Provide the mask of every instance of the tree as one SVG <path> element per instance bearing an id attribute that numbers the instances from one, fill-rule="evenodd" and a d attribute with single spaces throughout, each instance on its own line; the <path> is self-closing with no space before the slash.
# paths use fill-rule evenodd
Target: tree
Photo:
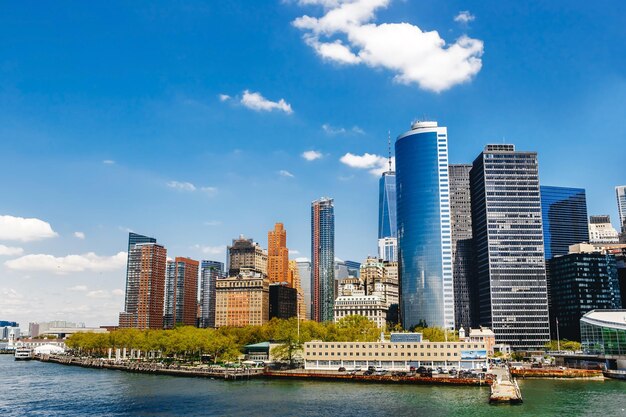
<path id="1" fill-rule="evenodd" d="M 380 336 L 381 329 L 377 327 L 374 322 L 361 315 L 349 315 L 339 320 L 336 325 L 337 333 L 336 341 L 365 342 L 370 342 L 378 340 Z"/>
<path id="2" fill-rule="evenodd" d="M 273 348 L 271 353 L 276 358 L 280 360 L 287 360 L 293 367 L 295 356 L 298 352 L 302 350 L 303 343 L 311 340 L 310 334 L 306 329 L 298 334 L 298 319 L 294 317 L 286 320 L 281 320 L 274 323 L 274 329 L 273 339 L 281 342 L 281 344 Z"/>

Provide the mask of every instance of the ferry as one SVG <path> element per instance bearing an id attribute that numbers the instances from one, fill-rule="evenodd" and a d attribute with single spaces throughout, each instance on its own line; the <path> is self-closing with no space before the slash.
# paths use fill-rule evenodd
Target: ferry
<path id="1" fill-rule="evenodd" d="M 15 350 L 15 357 L 14 355 L 15 360 L 29 360 L 33 359 L 33 349 L 26 347 L 17 347 Z"/>

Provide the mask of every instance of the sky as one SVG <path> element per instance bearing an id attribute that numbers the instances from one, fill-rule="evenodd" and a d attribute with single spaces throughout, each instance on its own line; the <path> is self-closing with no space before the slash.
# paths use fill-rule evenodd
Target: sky
<path id="1" fill-rule="evenodd" d="M 285 223 L 291 257 L 310 257 L 310 202 L 325 195 L 335 199 L 336 257 L 358 261 L 376 253 L 378 177 L 386 162 L 388 133 L 392 139 L 410 128 L 411 121 L 431 119 L 448 128 L 450 163 L 471 163 L 487 143 L 514 143 L 519 150 L 538 151 L 541 184 L 586 188 L 589 214 L 610 214 L 616 225 L 617 213 L 614 186 L 626 183 L 626 167 L 624 163 L 626 83 L 626 3 L 619 1 L 405 1 L 400 0 L 140 1 L 72 2 L 45 3 L 26 1 L 0 3 L 0 287 L 0 320 L 17 320 L 26 329 L 29 321 L 69 320 L 94 325 L 114 325 L 123 306 L 128 231 L 156 237 L 172 257 L 225 260 L 225 246 L 242 233 L 267 247 L 267 233 L 278 221 Z"/>

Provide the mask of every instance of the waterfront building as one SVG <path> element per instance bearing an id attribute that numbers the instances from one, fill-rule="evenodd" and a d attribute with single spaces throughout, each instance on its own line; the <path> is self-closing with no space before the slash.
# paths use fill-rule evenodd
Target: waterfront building
<path id="1" fill-rule="evenodd" d="M 396 201 L 396 175 L 394 171 L 391 171 L 391 165 L 389 171 L 383 173 L 379 182 L 379 202 L 378 235 L 378 239 L 382 239 L 388 237 L 397 238 Z"/>
<path id="2" fill-rule="evenodd" d="M 297 308 L 298 295 L 296 289 L 291 287 L 284 283 L 270 283 L 269 288 L 269 319 L 275 318 L 284 319 L 288 319 L 292 317 L 297 317 L 298 313 Z"/>
<path id="3" fill-rule="evenodd" d="M 453 288 L 448 163 L 447 128 L 438 126 L 437 122 L 415 122 L 410 130 L 398 136 L 395 144 L 396 168 L 398 256 L 402 292 L 400 303 L 401 322 L 404 328 L 410 328 L 416 325 L 454 329 L 454 292 Z"/>
<path id="4" fill-rule="evenodd" d="M 267 268 L 268 256 L 266 251 L 261 248 L 259 244 L 250 239 L 246 239 L 242 234 L 238 239 L 233 239 L 232 245 L 227 247 L 228 259 L 228 275 L 232 277 L 237 276 L 242 269 L 251 269 L 267 276 Z"/>
<path id="5" fill-rule="evenodd" d="M 298 258 L 294 261 L 296 261 L 298 271 L 300 278 L 304 300 L 305 308 L 305 316 L 307 320 L 312 320 L 311 310 L 312 306 L 312 290 L 311 286 L 312 280 L 311 267 L 311 263 L 309 259 L 305 258 Z"/>
<path id="6" fill-rule="evenodd" d="M 347 260 L 344 262 L 347 270 L 348 276 L 354 276 L 358 277 L 360 274 L 360 269 L 361 263 L 356 261 L 353 261 Z"/>
<path id="7" fill-rule="evenodd" d="M 240 268 L 238 275 L 216 280 L 216 302 L 215 327 L 230 326 L 241 327 L 251 325 L 261 325 L 269 321 L 269 282 L 265 274 L 255 270 Z"/>
<path id="8" fill-rule="evenodd" d="M 163 246 L 156 243 L 155 239 L 140 235 L 130 233 L 127 269 L 125 307 L 124 311 L 119 315 L 119 328 L 158 329 L 163 329 L 163 314 L 166 266 L 167 251 Z"/>
<path id="9" fill-rule="evenodd" d="M 474 245 L 475 273 L 473 285 L 477 294 L 477 315 L 474 320 L 480 325 L 491 328 L 495 333 L 497 342 L 509 344 L 515 349 L 540 349 L 550 340 L 547 285 L 543 243 L 542 219 L 537 156 L 536 152 L 515 151 L 514 145 L 487 145 L 484 150 L 474 161 L 470 176 L 473 239 Z"/>
<path id="10" fill-rule="evenodd" d="M 380 329 L 385 329 L 387 321 L 388 305 L 379 295 L 365 295 L 363 291 L 353 291 L 352 295 L 340 296 L 335 300 L 334 311 L 334 321 L 337 322 L 346 316 L 355 315 L 359 315 L 365 317 L 376 324 Z"/>
<path id="11" fill-rule="evenodd" d="M 549 260 L 556 256 L 568 254 L 569 246 L 589 240 L 586 194 L 585 189 L 549 186 L 540 186 L 541 195 L 542 217 L 544 236 L 545 259 Z"/>
<path id="12" fill-rule="evenodd" d="M 611 223 L 610 216 L 608 215 L 591 215 L 589 221 L 589 243 L 596 244 L 615 244 L 619 243 L 619 235 L 617 231 Z"/>
<path id="13" fill-rule="evenodd" d="M 334 209 L 333 198 L 322 197 L 321 199 L 312 202 L 311 209 L 311 290 L 312 294 L 311 309 L 311 318 L 316 321 L 321 322 L 333 320 L 334 291 L 335 287 L 334 248 Z"/>
<path id="14" fill-rule="evenodd" d="M 573 245 L 569 254 L 555 257 L 549 261 L 549 277 L 551 292 L 551 324 L 558 326 L 559 337 L 571 340 L 580 340 L 580 320 L 583 315 L 592 310 L 615 309 L 621 308 L 621 300 L 615 256 L 597 249 L 587 244 Z"/>
<path id="15" fill-rule="evenodd" d="M 622 234 L 626 234 L 626 185 L 625 185 L 615 187 L 616 193 L 618 212 L 620 227 Z"/>
<path id="16" fill-rule="evenodd" d="M 188 326 L 195 326 L 197 323 L 197 296 L 198 282 L 199 262 L 195 260 L 183 257 L 176 257 L 174 261 L 168 261 L 166 269 L 166 284 L 165 297 L 164 320 L 164 328 L 171 329 L 180 324 Z"/>
<path id="17" fill-rule="evenodd" d="M 31 338 L 36 338 L 47 333 L 50 329 L 57 328 L 85 328 L 85 323 L 78 323 L 61 320 L 54 320 L 56 321 L 40 322 L 33 322 L 29 323 L 29 334 Z"/>
<path id="18" fill-rule="evenodd" d="M 470 172 L 472 165 L 468 164 L 450 164 L 448 168 L 450 187 L 450 201 L 451 223 L 453 276 L 455 323 L 456 327 L 469 326 L 473 323 L 472 319 L 471 298 L 470 290 L 471 286 L 472 262 L 472 234 L 471 211 Z"/>
<path id="19" fill-rule="evenodd" d="M 411 367 L 418 369 L 421 365 L 428 368 L 482 369 L 487 366 L 487 350 L 484 342 L 457 341 L 451 342 L 432 342 L 423 339 L 421 333 L 391 333 L 391 339 L 372 342 L 324 342 L 316 340 L 304 343 L 303 352 L 305 370 L 336 370 L 340 367 L 365 370 L 371 366 L 389 371 L 409 371 Z"/>
<path id="20" fill-rule="evenodd" d="M 286 245 L 286 231 L 282 223 L 276 223 L 273 230 L 268 232 L 268 243 L 267 272 L 270 283 L 280 283 L 287 282 L 292 288 L 294 283 L 290 281 L 289 272 L 289 262 L 288 249 Z"/>
<path id="21" fill-rule="evenodd" d="M 378 257 L 384 261 L 391 262 L 397 262 L 398 258 L 397 250 L 398 251 L 397 237 L 387 237 L 378 239 Z"/>
<path id="22" fill-rule="evenodd" d="M 200 318 L 200 327 L 205 328 L 211 328 L 215 327 L 215 297 L 216 281 L 224 276 L 224 264 L 221 262 L 209 260 L 202 260 L 201 263 Z"/>
<path id="23" fill-rule="evenodd" d="M 297 306 L 296 308 L 298 317 L 302 320 L 306 320 L 306 307 L 305 296 L 304 291 L 302 285 L 302 281 L 300 277 L 300 271 L 296 260 L 289 260 L 288 264 L 290 281 L 293 283 L 293 287 L 296 289 L 297 295 Z"/>
<path id="24" fill-rule="evenodd" d="M 583 352 L 589 355 L 597 355 L 607 368 L 611 370 L 620 369 L 626 371 L 626 310 L 594 310 L 585 314 L 580 320 L 581 343 Z"/>

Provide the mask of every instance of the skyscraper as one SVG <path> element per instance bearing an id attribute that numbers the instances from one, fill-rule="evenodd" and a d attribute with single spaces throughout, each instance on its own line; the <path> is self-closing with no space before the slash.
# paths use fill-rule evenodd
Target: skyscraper
<path id="1" fill-rule="evenodd" d="M 541 207 L 537 153 L 516 151 L 514 145 L 487 145 L 484 150 L 474 161 L 470 177 L 473 237 L 476 268 L 475 284 L 477 289 L 478 312 L 477 323 L 492 328 L 499 343 L 506 343 L 518 349 L 541 349 L 549 339 L 548 299 L 544 253 Z"/>
<path id="2" fill-rule="evenodd" d="M 232 245 L 227 247 L 228 257 L 228 275 L 231 277 L 237 276 L 242 269 L 250 269 L 267 276 L 267 261 L 268 259 L 267 252 L 262 249 L 253 239 L 247 239 L 242 235 L 237 239 L 233 239 Z"/>
<path id="3" fill-rule="evenodd" d="M 293 283 L 289 281 L 289 257 L 288 250 L 286 246 L 286 231 L 282 223 L 276 223 L 274 229 L 274 230 L 268 232 L 268 262 L 267 272 L 270 283 L 282 283 L 287 282 L 290 287 L 292 287 Z"/>
<path id="4" fill-rule="evenodd" d="M 545 259 L 549 260 L 556 256 L 567 254 L 570 245 L 588 241 L 588 229 L 586 195 L 585 190 L 580 188 L 572 188 L 548 186 L 540 186 L 545 254 Z"/>
<path id="5" fill-rule="evenodd" d="M 305 310 L 305 318 L 311 320 L 312 318 L 312 290 L 311 285 L 312 281 L 311 266 L 311 262 L 306 258 L 297 258 L 295 262 L 296 262 L 301 284 L 304 298 Z"/>
<path id="6" fill-rule="evenodd" d="M 379 181 L 379 208 L 378 231 L 378 238 L 381 239 L 387 237 L 397 237 L 396 204 L 396 176 L 395 172 L 390 170 L 383 173 Z"/>
<path id="7" fill-rule="evenodd" d="M 333 198 L 322 197 L 321 199 L 312 202 L 311 209 L 311 252 L 312 260 L 311 265 L 312 319 L 319 322 L 333 320 L 335 274 L 334 269 L 334 211 Z"/>
<path id="8" fill-rule="evenodd" d="M 127 276 L 125 310 L 119 315 L 119 327 L 124 328 L 153 329 L 163 329 L 163 314 L 166 262 L 167 250 L 162 246 L 157 244 L 154 239 L 132 233 L 129 237 L 129 247 L 127 267 Z"/>
<path id="9" fill-rule="evenodd" d="M 189 326 L 195 326 L 197 313 L 197 295 L 199 262 L 192 259 L 181 257 L 176 257 L 174 261 L 167 261 L 166 284 L 164 318 L 164 328 L 170 329 L 175 327 L 178 324 Z"/>
<path id="10" fill-rule="evenodd" d="M 307 314 L 304 290 L 302 286 L 302 281 L 300 275 L 300 270 L 298 264 L 296 260 L 289 260 L 289 272 L 290 280 L 297 292 L 297 313 L 299 318 L 303 320 L 307 318 Z M 310 277 L 308 279 L 310 282 Z"/>
<path id="11" fill-rule="evenodd" d="M 471 213 L 470 182 L 470 171 L 473 165 L 465 164 L 451 164 L 448 168 L 450 184 L 450 199 L 451 221 L 453 277 L 454 287 L 455 311 L 455 323 L 457 328 L 463 327 L 467 328 L 473 324 L 472 315 L 470 285 L 472 271 L 472 236 Z"/>
<path id="12" fill-rule="evenodd" d="M 215 327 L 215 302 L 216 280 L 224 276 L 224 264 L 220 262 L 208 260 L 202 260 L 201 265 L 201 289 L 200 300 L 201 310 L 200 327 L 206 328 L 208 327 L 212 328 Z"/>
<path id="13" fill-rule="evenodd" d="M 615 187 L 616 193 L 617 202 L 620 227 L 622 233 L 626 233 L 626 185 L 625 185 Z"/>
<path id="14" fill-rule="evenodd" d="M 395 144 L 396 168 L 398 256 L 400 272 L 400 285 L 401 291 L 400 310 L 402 325 L 407 329 L 416 325 L 454 328 L 454 300 L 452 266 L 449 184 L 448 171 L 447 132 L 446 127 L 438 127 L 437 122 L 415 122 L 409 130 L 398 137 Z"/>

